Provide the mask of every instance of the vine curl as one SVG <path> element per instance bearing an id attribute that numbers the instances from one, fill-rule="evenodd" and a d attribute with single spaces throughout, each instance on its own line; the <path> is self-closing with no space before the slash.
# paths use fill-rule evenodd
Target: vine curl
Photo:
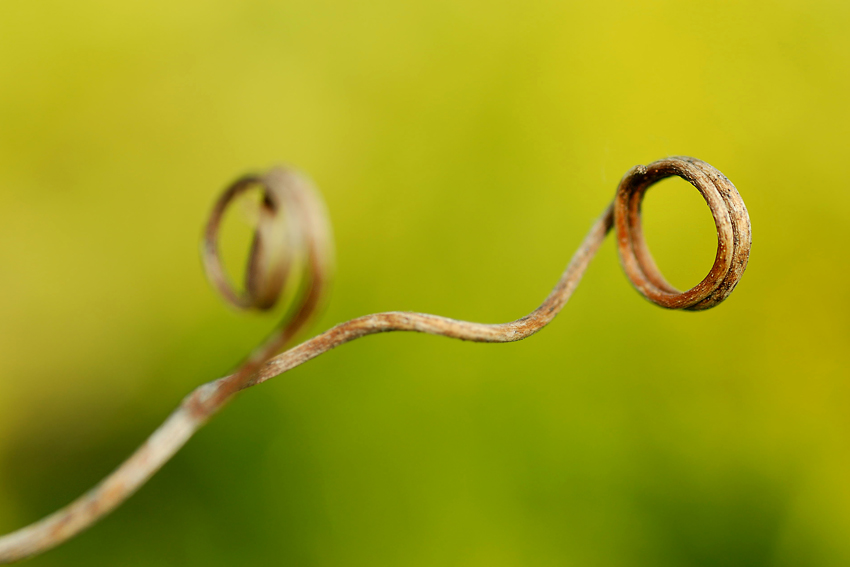
<path id="1" fill-rule="evenodd" d="M 675 157 L 657 161 L 647 166 L 636 166 L 625 175 L 620 184 L 614 201 L 618 249 L 623 267 L 632 284 L 649 300 L 659 306 L 672 309 L 703 310 L 716 306 L 731 294 L 746 268 L 751 244 L 751 230 L 747 210 L 736 188 L 721 172 L 703 161 L 688 157 Z M 674 175 L 680 176 L 696 187 L 710 208 L 717 229 L 718 245 L 714 264 L 704 279 L 690 290 L 681 292 L 668 283 L 656 266 L 646 244 L 641 227 L 641 204 L 647 190 L 654 183 Z"/>
<path id="2" fill-rule="evenodd" d="M 510 342 L 524 339 L 545 327 L 565 305 L 610 229 L 616 225 L 618 250 L 623 267 L 633 286 L 651 302 L 668 309 L 702 310 L 714 307 L 728 297 L 740 279 L 747 264 L 751 241 L 749 215 L 735 186 L 711 165 L 691 157 L 672 157 L 631 169 L 621 180 L 614 200 L 594 223 L 550 294 L 536 310 L 518 320 L 501 324 L 484 324 L 413 312 L 390 312 L 373 314 L 347 321 L 277 355 L 315 315 L 327 290 L 332 270 L 331 234 L 323 203 L 307 178 L 291 168 L 275 168 L 265 174 L 242 177 L 226 189 L 216 203 L 206 227 L 202 253 L 208 277 L 225 299 L 237 308 L 267 310 L 276 305 L 298 275 L 293 301 L 278 328 L 233 374 L 197 387 L 153 434 L 127 460 L 91 490 L 55 513 L 0 538 L 0 563 L 10 563 L 49 550 L 86 529 L 126 500 L 168 461 L 210 417 L 222 408 L 238 391 L 273 378 L 337 346 L 366 335 L 391 331 L 420 332 L 479 342 Z M 650 185 L 674 174 L 695 185 L 709 206 L 717 229 L 718 245 L 714 263 L 704 280 L 684 293 L 674 288 L 661 276 L 646 245 L 641 228 L 641 202 Z M 226 276 L 219 256 L 218 235 L 223 214 L 236 198 L 256 186 L 262 196 L 246 270 L 244 291 L 237 292 Z"/>

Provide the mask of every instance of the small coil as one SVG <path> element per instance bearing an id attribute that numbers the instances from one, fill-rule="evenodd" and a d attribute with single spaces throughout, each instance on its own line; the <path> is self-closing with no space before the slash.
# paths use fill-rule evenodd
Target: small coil
<path id="1" fill-rule="evenodd" d="M 614 201 L 614 220 L 621 263 L 633 286 L 649 301 L 664 308 L 695 311 L 708 309 L 717 305 L 730 295 L 746 268 L 751 246 L 751 230 L 748 212 L 735 186 L 719 171 L 703 161 L 689 157 L 678 156 L 659 160 L 648 165 L 633 167 L 621 180 Z M 717 229 L 718 245 L 714 263 L 706 277 L 694 287 L 686 291 L 680 291 L 667 282 L 658 269 L 646 245 L 641 224 L 641 205 L 646 192 L 655 183 L 670 176 L 679 176 L 693 185 L 701 194 L 710 208 Z"/>
<path id="2" fill-rule="evenodd" d="M 293 285 L 298 287 L 285 320 L 298 320 L 302 322 L 318 307 L 320 296 L 324 292 L 332 271 L 332 237 L 325 207 L 320 197 L 307 177 L 291 168 L 277 167 L 261 175 L 246 175 L 228 186 L 216 201 L 205 228 L 202 247 L 202 258 L 208 278 L 227 302 L 240 309 L 268 311 L 276 306 L 286 290 Z M 219 246 L 219 236 L 222 220 L 227 209 L 236 198 L 255 188 L 260 189 L 261 198 L 252 242 L 248 257 L 243 290 L 237 290 L 228 277 L 221 261 Z"/>

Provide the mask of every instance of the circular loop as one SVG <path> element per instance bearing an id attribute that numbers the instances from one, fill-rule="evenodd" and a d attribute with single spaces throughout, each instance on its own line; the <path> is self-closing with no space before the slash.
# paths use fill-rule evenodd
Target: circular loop
<path id="1" fill-rule="evenodd" d="M 204 233 L 203 260 L 208 277 L 226 300 L 238 308 L 266 310 L 272 308 L 281 296 L 291 269 L 293 249 L 298 248 L 298 219 L 293 218 L 295 211 L 287 185 L 268 173 L 263 176 L 250 175 L 239 179 L 226 189 L 215 204 Z M 224 213 L 237 197 L 255 187 L 259 188 L 262 195 L 245 273 L 244 291 L 237 291 L 231 283 L 223 267 L 220 257 L 218 244 L 219 232 Z"/>
<path id="2" fill-rule="evenodd" d="M 662 307 L 673 309 L 704 310 L 717 305 L 730 295 L 746 268 L 751 245 L 751 231 L 748 213 L 737 189 L 723 174 L 709 164 L 691 157 L 678 156 L 660 160 L 645 166 L 635 166 L 621 180 L 614 202 L 614 217 L 619 255 L 623 268 L 635 288 L 650 301 Z M 647 190 L 658 181 L 674 175 L 683 178 L 699 190 L 711 210 L 717 231 L 718 243 L 715 261 L 708 274 L 701 282 L 689 290 L 681 292 L 668 283 L 659 271 L 646 245 L 641 226 L 641 204 Z"/>

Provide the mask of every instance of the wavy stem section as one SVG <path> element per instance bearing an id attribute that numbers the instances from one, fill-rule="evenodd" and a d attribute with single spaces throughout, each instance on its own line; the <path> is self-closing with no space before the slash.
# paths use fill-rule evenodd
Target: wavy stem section
<path id="1" fill-rule="evenodd" d="M 526 316 L 509 323 L 487 324 L 463 321 L 433 315 L 408 312 L 386 312 L 359 317 L 336 326 L 292 348 L 262 364 L 247 380 L 244 375 L 244 367 L 231 376 L 207 383 L 194 390 L 141 447 L 98 485 L 62 509 L 30 525 L 0 538 L 0 563 L 9 563 L 42 553 L 64 542 L 92 525 L 126 500 L 151 478 L 210 418 L 230 401 L 238 391 L 261 383 L 286 372 L 338 346 L 367 335 L 395 331 L 418 332 L 477 342 L 497 343 L 518 341 L 534 334 L 550 323 L 567 302 L 613 224 L 613 207 L 609 206 L 591 228 L 551 293 L 538 308 Z M 257 366 L 249 360 L 245 367 Z"/>

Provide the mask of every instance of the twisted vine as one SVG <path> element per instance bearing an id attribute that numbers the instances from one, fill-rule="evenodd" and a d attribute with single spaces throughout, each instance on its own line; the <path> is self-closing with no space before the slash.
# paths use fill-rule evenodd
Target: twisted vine
<path id="1" fill-rule="evenodd" d="M 88 492 L 60 510 L 28 526 L 0 538 L 0 563 L 9 563 L 47 551 L 83 531 L 126 500 L 168 461 L 197 431 L 238 392 L 279 375 L 342 344 L 367 335 L 391 331 L 413 331 L 478 342 L 510 342 L 524 339 L 545 327 L 565 305 L 610 229 L 615 226 L 620 260 L 633 286 L 649 301 L 668 309 L 703 310 L 719 304 L 731 293 L 746 267 L 752 240 L 747 210 L 735 186 L 714 167 L 691 157 L 672 157 L 631 169 L 620 182 L 614 200 L 592 226 L 551 293 L 537 309 L 520 319 L 504 324 L 483 324 L 412 312 L 387 312 L 364 316 L 342 323 L 278 355 L 309 321 L 324 297 L 332 271 L 331 235 L 322 201 L 307 178 L 292 169 L 276 168 L 265 174 L 243 177 L 226 189 L 214 206 L 204 234 L 203 257 L 208 278 L 228 302 L 241 309 L 270 309 L 286 295 L 292 295 L 291 305 L 276 331 L 231 375 L 203 385 L 194 390 L 153 434 L 118 468 Z M 669 176 L 680 176 L 698 189 L 711 210 L 718 236 L 717 256 L 706 278 L 684 293 L 671 286 L 659 272 L 646 245 L 641 228 L 641 204 L 648 187 Z M 219 227 L 227 207 L 239 196 L 256 187 L 262 194 L 242 292 L 236 291 L 224 272 L 218 250 Z"/>

